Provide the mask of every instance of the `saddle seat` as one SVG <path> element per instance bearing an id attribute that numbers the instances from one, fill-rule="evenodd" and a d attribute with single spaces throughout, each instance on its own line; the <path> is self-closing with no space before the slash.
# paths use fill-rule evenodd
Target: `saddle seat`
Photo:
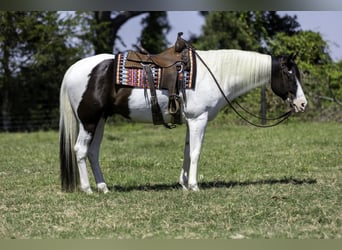
<path id="1" fill-rule="evenodd" d="M 143 53 L 135 51 L 129 51 L 127 56 L 126 67 L 134 67 L 141 68 L 143 64 L 153 64 L 161 68 L 167 68 L 172 66 L 179 62 L 187 63 L 187 46 L 186 41 L 181 38 L 182 32 L 179 32 L 175 45 L 158 54 L 147 54 L 145 49 Z"/>

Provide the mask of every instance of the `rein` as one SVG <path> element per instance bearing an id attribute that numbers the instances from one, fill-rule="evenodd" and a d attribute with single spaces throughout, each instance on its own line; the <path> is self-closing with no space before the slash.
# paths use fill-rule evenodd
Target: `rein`
<path id="1" fill-rule="evenodd" d="M 261 128 L 268 128 L 276 126 L 288 119 L 292 113 L 292 111 L 291 110 L 276 118 L 272 118 L 266 119 L 264 120 L 280 120 L 274 123 L 275 124 L 267 125 L 257 124 L 250 121 L 239 112 L 228 98 L 223 91 L 216 78 L 208 66 L 196 51 L 196 50 L 192 48 L 193 51 L 203 64 L 206 68 L 212 77 L 220 92 L 228 104 L 239 117 L 250 125 Z M 236 102 L 238 106 L 248 114 L 252 116 L 261 120 L 262 118 L 256 115 L 255 115 L 246 109 L 242 107 L 239 103 Z"/>

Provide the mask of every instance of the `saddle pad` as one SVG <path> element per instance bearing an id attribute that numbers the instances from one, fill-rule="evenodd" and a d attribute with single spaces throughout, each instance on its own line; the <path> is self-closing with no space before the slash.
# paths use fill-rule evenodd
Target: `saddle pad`
<path id="1" fill-rule="evenodd" d="M 129 87 L 142 88 L 149 88 L 149 84 L 146 81 L 144 71 L 143 69 L 134 67 L 127 67 L 126 64 L 127 56 L 129 52 L 124 52 L 122 53 L 118 53 L 116 57 L 116 65 L 114 74 L 115 80 L 115 84 Z M 185 87 L 189 89 L 194 88 L 196 76 L 196 65 L 195 61 L 196 59 L 194 53 L 189 49 L 190 70 L 188 71 L 184 70 L 184 79 Z M 157 66 L 152 66 L 151 69 L 156 88 L 160 90 L 161 81 L 161 77 L 163 73 L 163 68 L 155 67 Z"/>

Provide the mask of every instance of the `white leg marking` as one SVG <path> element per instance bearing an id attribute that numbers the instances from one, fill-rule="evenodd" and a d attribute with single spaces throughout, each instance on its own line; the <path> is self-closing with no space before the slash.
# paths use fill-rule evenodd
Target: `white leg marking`
<path id="1" fill-rule="evenodd" d="M 179 184 L 183 187 L 184 191 L 188 189 L 188 182 L 190 163 L 190 157 L 189 132 L 189 128 L 187 123 L 186 138 L 185 137 L 184 153 L 183 166 L 181 172 L 179 180 Z"/>
<path id="2" fill-rule="evenodd" d="M 105 194 L 109 192 L 109 188 L 108 190 L 106 183 L 97 183 L 97 187 L 99 191 L 103 192 Z"/>
<path id="3" fill-rule="evenodd" d="M 79 171 L 80 179 L 81 190 L 85 192 L 86 193 L 92 193 L 90 186 L 88 174 L 86 166 L 86 159 L 88 151 L 89 144 L 91 140 L 91 135 L 87 132 L 86 132 L 81 124 L 80 123 L 80 128 L 78 137 L 74 148 L 76 155 L 78 167 Z"/>
<path id="4" fill-rule="evenodd" d="M 190 136 L 190 164 L 188 184 L 188 188 L 193 191 L 197 191 L 199 190 L 197 180 L 197 168 L 198 162 L 200 155 L 205 132 L 208 120 L 208 114 L 207 112 L 194 119 L 188 119 L 189 128 Z"/>

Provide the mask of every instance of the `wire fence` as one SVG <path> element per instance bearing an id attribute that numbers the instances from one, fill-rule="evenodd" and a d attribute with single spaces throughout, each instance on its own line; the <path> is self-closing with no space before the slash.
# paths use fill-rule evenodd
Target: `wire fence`
<path id="1" fill-rule="evenodd" d="M 0 114 L 0 132 L 16 132 L 21 131 L 30 132 L 40 130 L 58 130 L 59 126 L 59 116 L 58 112 L 49 112 L 42 110 L 40 110 L 30 114 L 24 111 L 22 113 L 14 114 Z"/>
<path id="2" fill-rule="evenodd" d="M 333 121 L 342 122 L 342 95 L 338 95 L 338 91 L 330 88 L 330 78 L 325 81 L 320 80 L 311 76 L 303 76 L 302 80 L 307 98 L 309 101 L 309 106 L 305 115 L 297 116 L 304 120 L 327 121 Z M 29 111 L 24 109 L 11 114 L 3 112 L 0 112 L 0 132 L 16 132 L 20 131 L 29 132 L 40 130 L 58 130 L 59 126 L 59 110 L 58 106 L 44 103 L 40 103 L 40 107 L 45 107 L 39 110 Z M 321 86 L 319 91 L 313 91 L 308 86 L 313 84 Z M 334 82 L 335 86 L 342 86 L 342 83 L 338 82 Z M 341 93 L 340 89 L 339 93 Z"/>
<path id="3" fill-rule="evenodd" d="M 305 94 L 309 102 L 308 109 L 305 116 L 306 120 L 323 121 L 325 122 L 328 121 L 342 122 L 342 106 L 340 100 L 342 100 L 342 87 L 341 78 L 333 79 L 329 76 L 325 79 L 320 78 L 309 74 L 302 74 L 302 80 Z"/>

